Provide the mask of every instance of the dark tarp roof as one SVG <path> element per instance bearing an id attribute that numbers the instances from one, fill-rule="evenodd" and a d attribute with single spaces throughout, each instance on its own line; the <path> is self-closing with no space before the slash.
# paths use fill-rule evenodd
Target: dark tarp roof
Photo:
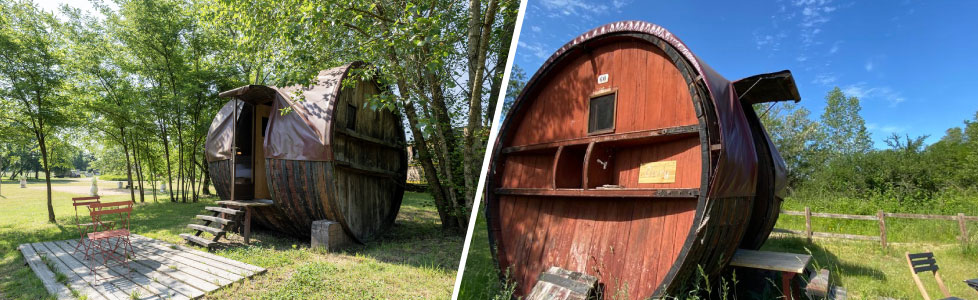
<path id="1" fill-rule="evenodd" d="M 251 104 L 264 104 L 272 106 L 263 144 L 266 158 L 298 160 L 329 161 L 333 159 L 331 150 L 333 110 L 342 87 L 341 83 L 351 69 L 361 66 L 363 62 L 353 62 L 342 66 L 322 71 L 318 75 L 314 84 L 307 86 L 298 85 L 280 88 L 272 86 L 256 85 L 249 85 L 223 92 L 219 96 L 235 98 Z M 205 147 L 205 153 L 208 161 L 231 159 L 231 125 L 230 118 L 234 101 L 232 99 L 216 116 L 209 130 Z M 293 111 L 284 115 L 278 112 L 289 106 Z"/>
<path id="2" fill-rule="evenodd" d="M 799 93 L 792 75 L 789 69 L 777 72 L 760 74 L 744 78 L 733 82 L 734 87 L 741 101 L 748 104 L 754 104 L 770 102 L 787 101 L 793 101 L 797 102 L 801 100 Z"/>

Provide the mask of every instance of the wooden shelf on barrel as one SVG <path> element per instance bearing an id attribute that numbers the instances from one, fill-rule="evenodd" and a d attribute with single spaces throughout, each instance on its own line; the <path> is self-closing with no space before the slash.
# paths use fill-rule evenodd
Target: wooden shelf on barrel
<path id="1" fill-rule="evenodd" d="M 544 153 L 553 152 L 561 146 L 570 146 L 581 145 L 586 146 L 591 143 L 595 143 L 615 145 L 630 145 L 663 142 L 678 139 L 698 136 L 699 125 L 687 125 L 654 129 L 621 133 L 598 135 L 530 145 L 516 146 L 507 147 L 502 149 L 502 154 L 531 153 Z"/>
<path id="2" fill-rule="evenodd" d="M 636 188 L 594 189 L 556 189 L 534 188 L 499 188 L 494 191 L 500 195 L 542 196 L 577 197 L 648 197 L 671 198 L 696 198 L 699 194 L 699 189 L 658 189 Z"/>
<path id="3" fill-rule="evenodd" d="M 518 188 L 501 192 L 516 195 L 566 196 L 594 196 L 655 197 L 696 197 L 698 193 L 675 189 L 673 184 L 641 184 L 637 182 L 626 182 L 620 178 L 623 168 L 637 168 L 628 164 L 643 163 L 642 159 L 656 159 L 647 156 L 643 158 L 639 153 L 658 148 L 675 149 L 694 147 L 699 145 L 699 125 L 682 125 L 678 126 L 620 133 L 606 134 L 527 145 L 507 147 L 501 150 L 507 155 L 521 157 L 536 157 L 550 161 L 546 176 L 550 179 L 549 189 L 535 190 L 526 190 L 524 186 L 506 188 Z M 600 190 L 605 185 L 617 186 L 621 188 Z M 701 166 L 697 165 L 692 168 L 698 173 Z M 578 176 L 568 176 L 568 174 L 581 174 Z M 615 156 L 619 153 L 624 154 L 619 158 Z M 622 160 L 617 166 L 615 160 Z M 687 188 L 694 188 L 698 183 Z"/>

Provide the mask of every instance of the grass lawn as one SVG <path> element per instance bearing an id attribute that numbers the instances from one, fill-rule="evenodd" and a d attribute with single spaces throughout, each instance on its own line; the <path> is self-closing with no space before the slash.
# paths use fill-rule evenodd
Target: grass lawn
<path id="1" fill-rule="evenodd" d="M 375 298 L 398 299 L 447 299 L 451 294 L 463 241 L 463 236 L 442 231 L 432 200 L 428 194 L 408 192 L 405 196 L 399 215 L 390 232 L 374 242 L 339 253 L 331 253 L 310 249 L 308 239 L 298 239 L 270 231 L 255 230 L 252 235 L 252 246 L 244 245 L 240 236 L 232 235 L 230 247 L 218 250 L 216 254 L 269 269 L 266 273 L 207 294 L 204 299 L 356 299 Z M 0 299 L 41 299 L 50 297 L 30 268 L 26 266 L 22 255 L 15 247 L 24 243 L 78 238 L 74 223 L 74 215 L 70 198 L 83 195 L 57 191 L 53 192 L 57 224 L 48 223 L 44 190 L 19 188 L 18 182 L 2 181 L 0 201 Z M 131 229 L 134 233 L 169 242 L 187 245 L 177 234 L 193 232 L 185 227 L 194 220 L 194 216 L 203 212 L 205 206 L 214 205 L 215 198 L 205 198 L 199 203 L 171 203 L 161 194 L 160 203 L 154 204 L 151 197 L 147 197 L 147 203 L 138 205 L 133 215 Z M 57 180 L 56 186 L 90 186 L 89 178 L 76 180 Z M 107 201 L 129 199 L 128 194 L 103 197 Z M 29 186 L 43 186 L 43 181 L 31 181 Z M 111 185 L 99 183 L 102 189 Z"/>
<path id="2" fill-rule="evenodd" d="M 833 281 L 847 289 L 851 299 L 876 299 L 876 295 L 902 299 L 917 299 L 921 298 L 913 281 L 904 257 L 904 252 L 934 252 L 942 276 L 952 295 L 966 299 L 978 299 L 978 293 L 961 281 L 978 277 L 978 225 L 971 221 L 969 228 L 972 244 L 967 250 L 956 241 L 958 230 L 956 222 L 935 220 L 905 220 L 887 219 L 890 247 L 885 253 L 877 242 L 830 239 L 815 239 L 811 245 L 799 237 L 774 233 L 761 250 L 812 254 L 816 265 L 830 270 Z M 507 293 L 507 289 L 498 282 L 499 275 L 489 249 L 485 219 L 481 211 L 474 232 L 459 294 L 459 299 L 489 299 Z M 874 235 L 879 235 L 879 228 L 875 221 L 817 219 L 813 221 L 813 231 Z M 798 230 L 804 230 L 804 217 L 781 215 L 777 227 Z M 936 283 L 930 273 L 922 273 L 921 277 L 931 297 L 942 298 Z M 785 203 L 785 209 L 800 210 L 797 203 Z"/>

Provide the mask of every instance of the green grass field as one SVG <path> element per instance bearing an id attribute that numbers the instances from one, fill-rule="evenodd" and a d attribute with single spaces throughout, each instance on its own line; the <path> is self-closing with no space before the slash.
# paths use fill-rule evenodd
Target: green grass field
<path id="1" fill-rule="evenodd" d="M 251 246 L 243 245 L 240 236 L 230 236 L 232 246 L 216 251 L 216 254 L 266 268 L 268 272 L 221 289 L 205 296 L 209 299 L 358 299 L 372 298 L 393 299 L 447 299 L 451 294 L 463 241 L 463 236 L 442 231 L 430 195 L 420 193 L 406 193 L 399 215 L 390 232 L 375 242 L 339 253 L 331 253 L 310 249 L 308 239 L 297 239 L 269 231 L 257 231 L 253 233 Z M 22 254 L 15 248 L 22 243 L 78 238 L 74 223 L 74 214 L 69 198 L 83 195 L 57 191 L 53 193 L 57 224 L 48 223 L 44 189 L 21 189 L 15 181 L 3 181 L 0 199 L 0 299 L 41 299 L 50 297 L 30 268 L 25 266 Z M 133 215 L 131 229 L 134 233 L 173 243 L 186 244 L 177 234 L 191 232 L 186 226 L 209 205 L 214 205 L 215 198 L 204 198 L 200 203 L 170 203 L 164 198 L 156 205 L 148 195 L 147 203 L 138 205 Z M 90 178 L 76 180 L 59 179 L 53 184 L 64 189 L 73 186 L 89 187 Z M 108 201 L 129 199 L 128 194 L 104 197 Z M 30 187 L 43 187 L 43 181 L 31 182 Z M 99 183 L 102 188 L 111 185 Z"/>
<path id="2" fill-rule="evenodd" d="M 815 239 L 811 245 L 800 237 L 774 233 L 761 250 L 812 254 L 816 265 L 830 270 L 833 281 L 847 289 L 851 299 L 876 299 L 878 295 L 900 299 L 917 299 L 921 298 L 909 272 L 903 253 L 933 251 L 940 267 L 940 272 L 952 295 L 966 299 L 978 299 L 978 293 L 961 281 L 978 277 L 978 222 L 969 222 L 971 246 L 967 248 L 961 246 L 956 239 L 959 230 L 955 221 L 930 220 L 909 220 L 887 219 L 889 244 L 887 251 L 883 251 L 878 242 L 835 239 Z M 480 211 L 463 276 L 458 299 L 490 299 L 494 297 L 506 298 L 509 289 L 498 282 L 499 275 L 489 249 L 485 219 Z M 874 221 L 840 220 L 813 218 L 813 231 L 871 235 L 879 235 L 879 225 Z M 805 230 L 804 217 L 781 215 L 776 227 L 788 229 Z M 932 297 L 939 298 L 940 292 L 932 277 L 927 272 L 922 278 Z M 789 210 L 802 210 L 804 205 L 789 200 L 783 207 Z M 817 212 L 845 213 L 843 211 L 832 211 L 827 207 Z"/>

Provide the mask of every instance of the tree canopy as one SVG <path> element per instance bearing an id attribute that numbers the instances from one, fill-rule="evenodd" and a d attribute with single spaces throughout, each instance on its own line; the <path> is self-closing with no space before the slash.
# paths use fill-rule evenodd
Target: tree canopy
<path id="1" fill-rule="evenodd" d="M 40 171 L 48 177 L 53 166 L 76 167 L 72 162 L 79 156 L 94 159 L 90 166 L 129 179 L 132 201 L 145 201 L 144 184 L 168 183 L 169 202 L 189 202 L 208 192 L 209 178 L 202 147 L 210 121 L 226 100 L 217 98 L 217 93 L 250 83 L 282 86 L 310 84 L 319 71 L 353 61 L 365 61 L 370 67 L 356 73 L 354 79 L 376 79 L 387 89 L 369 102 L 368 109 L 388 109 L 403 113 L 408 134 L 420 154 L 419 159 L 445 229 L 460 229 L 466 226 L 483 156 L 494 99 L 498 97 L 519 3 L 515 0 L 429 1 L 306 1 L 128 0 L 94 1 L 95 13 L 65 6 L 55 13 L 43 11 L 28 0 L 4 1 L 0 15 L 0 106 L 5 135 L 0 153 L 2 169 Z M 41 166 L 31 165 L 36 157 Z"/>

